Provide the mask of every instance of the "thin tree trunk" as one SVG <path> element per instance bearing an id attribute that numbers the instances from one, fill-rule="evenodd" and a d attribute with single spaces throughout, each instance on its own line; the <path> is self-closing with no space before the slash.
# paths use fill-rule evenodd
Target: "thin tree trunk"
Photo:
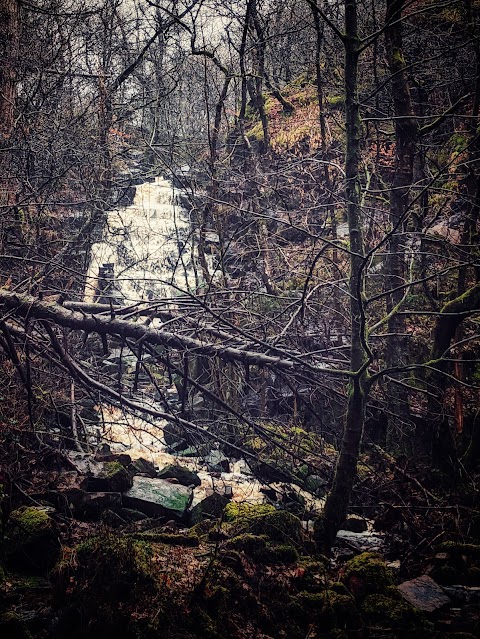
<path id="1" fill-rule="evenodd" d="M 351 251 L 349 289 L 350 293 L 351 339 L 350 368 L 355 374 L 350 384 L 346 420 L 340 453 L 331 490 L 326 500 L 323 523 L 324 527 L 322 544 L 325 550 L 329 551 L 337 533 L 346 516 L 356 475 L 356 469 L 364 427 L 366 400 L 368 389 L 361 294 L 362 273 L 364 265 L 361 221 L 359 171 L 360 125 L 358 95 L 358 68 L 359 48 L 356 0 L 345 0 L 345 87 L 346 109 L 346 158 L 345 162 L 347 210 Z"/>

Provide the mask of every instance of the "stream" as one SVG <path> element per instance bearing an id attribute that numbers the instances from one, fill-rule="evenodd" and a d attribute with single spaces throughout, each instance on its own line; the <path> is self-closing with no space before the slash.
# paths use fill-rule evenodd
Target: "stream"
<path id="1" fill-rule="evenodd" d="M 181 205 L 183 192 L 163 177 L 157 177 L 154 182 L 147 182 L 137 186 L 133 203 L 129 206 L 111 211 L 108 215 L 101 241 L 93 245 L 85 292 L 85 301 L 104 301 L 109 298 L 124 305 L 162 299 L 167 303 L 183 292 L 193 291 L 195 286 L 195 247 L 192 238 L 192 229 L 187 212 Z M 152 423 L 142 418 L 125 413 L 121 409 L 102 405 L 97 408 L 104 428 L 98 435 L 98 441 L 107 442 L 113 452 L 128 453 L 132 459 L 145 458 L 161 469 L 170 464 L 180 464 L 196 472 L 201 480 L 201 485 L 195 488 L 192 507 L 213 491 L 229 495 L 233 500 L 251 503 L 263 503 L 267 500 L 264 492 L 266 488 L 253 475 L 245 459 L 231 459 L 227 461 L 228 472 L 213 472 L 206 457 L 174 455 L 168 452 L 163 437 L 164 422 Z M 311 518 L 322 509 L 324 501 L 294 484 L 269 484 L 270 494 L 272 489 L 279 495 L 287 492 L 296 494 Z M 103 366 L 111 365 L 113 371 L 120 364 L 123 370 L 135 367 L 135 357 L 117 348 L 103 361 Z M 151 396 L 143 399 L 150 405 L 162 409 Z M 173 386 L 165 392 L 174 397 L 177 389 Z"/>

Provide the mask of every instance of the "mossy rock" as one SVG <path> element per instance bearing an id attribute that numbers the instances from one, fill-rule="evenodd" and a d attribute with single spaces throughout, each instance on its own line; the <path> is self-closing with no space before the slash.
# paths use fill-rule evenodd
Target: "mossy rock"
<path id="1" fill-rule="evenodd" d="M 422 625 L 423 620 L 420 612 L 404 601 L 380 594 L 373 594 L 366 597 L 361 607 L 361 614 L 367 625 L 373 625 L 394 630 L 406 630 Z"/>
<path id="2" fill-rule="evenodd" d="M 33 639 L 24 621 L 14 612 L 10 611 L 3 613 L 0 617 L 0 636 L 6 639 Z"/>
<path id="3" fill-rule="evenodd" d="M 459 543 L 452 541 L 446 541 L 439 545 L 439 552 L 446 552 L 450 555 L 455 558 L 459 557 L 466 556 L 472 559 L 480 559 L 480 545 L 475 544 Z"/>
<path id="4" fill-rule="evenodd" d="M 313 560 L 310 558 L 300 560 L 298 573 L 295 580 L 295 583 L 299 590 L 311 592 L 317 592 L 322 589 L 324 589 L 325 583 L 325 576 L 328 563 L 328 559 L 320 556 L 319 560 Z M 343 594 L 349 594 L 345 587 Z"/>
<path id="5" fill-rule="evenodd" d="M 365 552 L 349 560 L 345 566 L 341 581 L 345 584 L 348 589 L 354 596 L 356 600 L 362 600 L 367 596 L 371 594 L 385 594 L 387 587 L 394 585 L 392 572 L 386 566 L 382 558 L 377 553 Z"/>
<path id="6" fill-rule="evenodd" d="M 298 552 L 294 547 L 288 544 L 272 544 L 267 535 L 254 535 L 250 533 L 246 533 L 237 536 L 227 541 L 225 545 L 225 549 L 239 551 L 244 553 L 259 563 L 272 564 L 288 564 L 295 563 L 298 559 Z"/>
<path id="7" fill-rule="evenodd" d="M 232 523 L 232 531 L 239 533 L 250 533 L 253 535 L 265 535 L 272 541 L 279 543 L 284 543 L 298 545 L 301 541 L 302 533 L 301 520 L 287 511 L 281 510 L 276 510 L 273 506 L 267 505 L 258 505 L 240 504 L 232 502 L 225 507 L 225 519 Z"/>
<path id="8" fill-rule="evenodd" d="M 132 477 L 123 465 L 118 461 L 109 461 L 103 464 L 103 468 L 94 476 L 88 478 L 88 490 L 92 492 L 124 492 L 128 490 L 132 487 L 133 483 Z"/>
<path id="9" fill-rule="evenodd" d="M 122 537 L 109 534 L 104 536 L 92 537 L 78 545 L 73 551 L 66 549 L 64 556 L 50 574 L 58 595 L 63 596 L 69 589 L 69 597 L 78 598 L 87 608 L 95 602 L 108 600 L 121 601 L 129 598 L 136 586 L 153 584 L 153 576 L 151 560 L 152 552 L 150 544 L 127 537 Z M 71 583 L 75 584 L 72 590 Z"/>
<path id="10" fill-rule="evenodd" d="M 194 472 L 183 466 L 175 464 L 170 464 L 157 472 L 157 477 L 161 479 L 168 479 L 172 478 L 177 480 L 181 484 L 185 486 L 199 486 L 201 483 L 199 476 Z"/>
<path id="11" fill-rule="evenodd" d="M 225 521 L 232 522 L 239 519 L 259 517 L 276 511 L 275 507 L 269 504 L 251 504 L 245 503 L 231 502 L 225 507 L 224 514 Z"/>
<path id="12" fill-rule="evenodd" d="M 57 527 L 55 523 L 48 514 L 50 509 L 36 506 L 24 506 L 12 512 L 9 519 L 3 550 L 6 562 L 8 566 L 44 571 L 49 569 L 57 560 L 60 550 Z"/>
<path id="13" fill-rule="evenodd" d="M 316 624 L 324 631 L 331 630 L 335 628 L 340 630 L 347 629 L 351 630 L 356 629 L 360 626 L 360 618 L 353 597 L 348 594 L 340 594 L 332 590 L 326 590 L 320 593 L 301 592 L 294 599 L 292 603 L 291 611 L 296 618 L 305 624 L 312 621 Z"/>

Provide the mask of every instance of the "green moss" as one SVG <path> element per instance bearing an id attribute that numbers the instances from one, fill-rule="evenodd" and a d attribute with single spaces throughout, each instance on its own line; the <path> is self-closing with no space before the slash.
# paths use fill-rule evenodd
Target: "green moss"
<path id="1" fill-rule="evenodd" d="M 17 535 L 23 535 L 26 539 L 39 534 L 43 534 L 46 530 L 50 530 L 52 525 L 52 521 L 47 513 L 46 509 L 35 507 L 23 507 L 12 512 L 10 518 L 11 523 L 18 529 Z"/>
<path id="2" fill-rule="evenodd" d="M 225 546 L 227 550 L 231 549 L 243 552 L 255 560 L 265 563 L 269 562 L 270 554 L 267 544 L 267 539 L 265 536 L 255 535 L 249 533 L 245 533 L 237 536 L 226 542 Z"/>
<path id="3" fill-rule="evenodd" d="M 254 505 L 230 503 L 225 510 L 225 519 L 230 522 L 233 532 L 237 534 L 250 533 L 253 535 L 265 535 L 272 541 L 280 543 L 299 544 L 301 540 L 301 523 L 299 519 L 287 511 L 276 510 L 273 506 L 267 505 Z"/>
<path id="4" fill-rule="evenodd" d="M 385 592 L 388 587 L 393 585 L 393 577 L 391 571 L 388 570 L 383 560 L 377 553 L 365 552 L 347 562 L 345 566 L 342 581 L 357 599 L 361 600 L 368 595 L 377 593 L 381 594 Z"/>
<path id="5" fill-rule="evenodd" d="M 38 569 L 42 570 L 51 566 L 57 559 L 59 548 L 55 524 L 48 514 L 48 509 L 40 507 L 25 507 L 12 511 L 8 524 L 7 533 L 3 545 L 4 556 L 8 565 Z"/>
<path id="6" fill-rule="evenodd" d="M 422 624 L 422 617 L 420 613 L 410 605 L 404 601 L 398 600 L 391 597 L 379 594 L 367 595 L 361 607 L 362 616 L 367 623 L 377 625 L 384 628 L 397 629 L 408 629 Z"/>
<path id="7" fill-rule="evenodd" d="M 110 461 L 112 462 L 107 462 L 105 465 L 105 473 L 108 478 L 114 477 L 117 473 L 123 473 L 125 470 L 121 463 L 117 461 Z"/>
<path id="8" fill-rule="evenodd" d="M 99 601 L 112 600 L 122 601 L 130 596 L 137 586 L 153 583 L 152 550 L 150 544 L 127 537 L 120 537 L 110 534 L 100 537 L 93 537 L 86 540 L 72 550 L 65 549 L 63 556 L 51 573 L 51 578 L 57 593 L 61 598 L 68 589 L 69 597 L 78 598 L 88 608 L 90 604 L 90 597 Z M 89 601 L 83 602 L 87 594 Z"/>
<path id="9" fill-rule="evenodd" d="M 263 516 L 268 513 L 276 512 L 274 506 L 267 504 L 255 504 L 255 505 L 246 503 L 230 502 L 226 507 L 224 511 L 224 517 L 226 521 L 231 522 L 236 520 L 245 518 L 252 519 Z"/>
<path id="10" fill-rule="evenodd" d="M 355 606 L 355 603 L 351 595 L 338 594 L 337 592 L 331 590 L 327 590 L 320 593 L 315 593 L 303 592 L 294 598 L 291 612 L 300 620 L 307 621 L 311 620 L 322 628 L 322 630 L 330 630 L 334 628 L 341 629 L 347 628 L 352 629 L 359 627 L 359 616 Z"/>
<path id="11" fill-rule="evenodd" d="M 271 559 L 272 563 L 291 564 L 297 562 L 299 557 L 296 549 L 292 546 L 288 544 L 279 544 L 271 548 Z"/>
<path id="12" fill-rule="evenodd" d="M 327 96 L 326 101 L 327 105 L 331 107 L 329 108 L 336 109 L 341 109 L 345 104 L 345 96 L 343 95 L 336 95 L 334 96 Z"/>

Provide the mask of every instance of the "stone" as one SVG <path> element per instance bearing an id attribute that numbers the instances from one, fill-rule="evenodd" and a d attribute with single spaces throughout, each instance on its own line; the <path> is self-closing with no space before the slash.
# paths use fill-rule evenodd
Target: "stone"
<path id="1" fill-rule="evenodd" d="M 182 443 L 184 448 L 187 444 L 185 434 L 183 429 L 179 426 L 171 423 L 167 423 L 163 429 L 163 438 L 167 446 L 172 446 Z"/>
<path id="2" fill-rule="evenodd" d="M 105 510 L 109 510 L 122 507 L 122 497 L 120 492 L 96 492 L 94 493 L 86 493 L 81 504 L 77 508 L 79 515 L 96 520 L 101 517 Z"/>
<path id="3" fill-rule="evenodd" d="M 134 477 L 133 481 L 133 485 L 123 496 L 123 505 L 128 508 L 132 508 L 141 511 L 150 517 L 163 516 L 172 517 L 178 519 L 183 519 L 192 500 L 193 493 L 193 489 L 180 485 L 174 485 L 163 479 L 156 479 L 140 477 Z"/>
<path id="4" fill-rule="evenodd" d="M 163 479 L 176 479 L 178 483 L 187 486 L 193 485 L 194 486 L 198 486 L 201 484 L 201 480 L 196 473 L 183 466 L 175 464 L 169 464 L 157 473 L 157 477 Z"/>
<path id="5" fill-rule="evenodd" d="M 158 475 L 154 464 L 150 461 L 140 457 L 140 458 L 133 460 L 129 467 L 132 475 L 140 474 L 147 477 L 154 478 Z"/>
<path id="6" fill-rule="evenodd" d="M 210 452 L 210 453 L 205 459 L 207 465 L 210 471 L 217 472 L 230 472 L 230 464 L 229 460 L 222 451 L 215 449 Z"/>
<path id="7" fill-rule="evenodd" d="M 224 509 L 229 502 L 230 498 L 217 492 L 209 491 L 196 499 L 195 499 L 189 512 L 189 524 L 192 526 L 197 524 L 205 519 L 217 518 L 220 517 Z"/>
<path id="8" fill-rule="evenodd" d="M 55 562 L 58 556 L 60 548 L 56 523 L 50 516 L 54 509 L 48 507 L 24 506 L 10 513 L 4 548 L 2 550 L 5 555 L 7 565 L 42 571 L 51 567 Z"/>
<path id="9" fill-rule="evenodd" d="M 326 481 L 321 477 L 317 475 L 312 474 L 307 477 L 306 478 L 303 483 L 305 490 L 311 493 L 316 495 L 325 494 L 325 489 Z"/>
<path id="10" fill-rule="evenodd" d="M 87 490 L 90 492 L 123 492 L 131 488 L 133 481 L 131 476 L 122 464 L 118 461 L 110 461 L 102 464 L 94 469 L 88 479 L 88 486 Z"/>
<path id="11" fill-rule="evenodd" d="M 341 530 L 343 530 L 357 533 L 361 533 L 367 531 L 368 527 L 367 521 L 362 517 L 358 515 L 354 514 L 348 515 L 346 520 L 341 526 Z"/>
<path id="12" fill-rule="evenodd" d="M 424 612 L 433 612 L 443 607 L 451 602 L 450 598 L 438 584 L 433 579 L 426 575 L 424 575 L 415 579 L 404 582 L 397 587 L 403 598 L 415 607 Z"/>

